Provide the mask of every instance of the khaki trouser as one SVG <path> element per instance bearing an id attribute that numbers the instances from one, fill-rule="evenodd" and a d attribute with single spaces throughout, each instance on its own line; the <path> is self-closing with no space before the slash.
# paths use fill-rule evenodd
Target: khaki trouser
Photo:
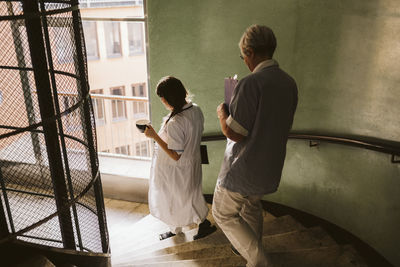
<path id="1" fill-rule="evenodd" d="M 212 209 L 213 216 L 216 222 L 223 231 L 232 244 L 247 261 L 247 267 L 269 266 L 266 254 L 264 251 L 262 244 L 263 212 L 261 202 L 262 195 L 252 196 L 243 196 L 238 193 L 230 191 L 222 187 L 217 183 L 214 194 Z"/>

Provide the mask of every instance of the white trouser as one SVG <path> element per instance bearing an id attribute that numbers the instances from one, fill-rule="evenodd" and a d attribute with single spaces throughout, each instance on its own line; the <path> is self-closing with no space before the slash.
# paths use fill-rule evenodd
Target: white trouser
<path id="1" fill-rule="evenodd" d="M 216 222 L 223 231 L 232 244 L 247 261 L 247 266 L 250 267 L 267 266 L 268 262 L 267 257 L 262 245 L 263 213 L 261 202 L 262 195 L 248 196 L 243 196 L 239 193 L 233 192 L 221 187 L 218 182 L 214 193 L 212 209 L 213 216 Z"/>

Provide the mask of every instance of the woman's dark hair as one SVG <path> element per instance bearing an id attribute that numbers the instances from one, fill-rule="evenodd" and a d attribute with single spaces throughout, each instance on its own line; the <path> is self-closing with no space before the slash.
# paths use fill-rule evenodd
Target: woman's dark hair
<path id="1" fill-rule="evenodd" d="M 173 109 L 166 123 L 174 116 L 182 111 L 183 106 L 186 104 L 187 91 L 180 80 L 174 77 L 170 76 L 165 77 L 161 78 L 157 85 L 156 92 L 159 97 L 163 97 L 167 102 L 167 103 L 173 107 Z"/>

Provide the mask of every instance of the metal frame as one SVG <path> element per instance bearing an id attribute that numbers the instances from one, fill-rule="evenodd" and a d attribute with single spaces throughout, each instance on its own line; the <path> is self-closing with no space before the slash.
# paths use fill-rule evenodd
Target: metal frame
<path id="1" fill-rule="evenodd" d="M 77 234 L 78 242 L 80 248 L 83 249 L 83 245 L 82 241 L 80 228 L 78 219 L 78 215 L 74 199 L 75 197 L 74 191 L 73 189 L 71 175 L 69 165 L 64 132 L 62 121 L 60 116 L 56 119 L 59 133 L 62 151 L 62 157 L 64 162 L 65 170 L 67 181 L 68 192 L 72 202 L 72 205 L 71 205 L 74 217 L 74 221 Z M 48 61 L 51 83 L 56 114 L 60 114 L 61 112 L 58 99 L 58 94 L 53 62 L 52 59 Z M 47 18 L 42 16 L 42 23 L 45 30 L 44 34 L 46 46 L 46 51 L 49 58 L 53 58 L 50 43 L 50 35 L 49 37 Z M 45 10 L 45 6 L 43 1 L 40 1 L 41 10 Z"/>
<path id="2" fill-rule="evenodd" d="M 20 40 L 17 27 L 22 26 L 26 28 L 29 45 L 32 67 L 26 67 L 23 59 L 18 61 L 18 66 L 0 66 L 0 69 L 5 69 L 19 71 L 22 85 L 26 86 L 26 72 L 32 72 L 35 79 L 36 92 L 31 91 L 31 88 L 21 88 L 27 91 L 29 98 L 25 97 L 25 103 L 26 109 L 32 111 L 31 93 L 37 93 L 41 121 L 37 123 L 34 117 L 29 117 L 29 127 L 17 127 L 0 124 L 0 128 L 12 130 L 0 135 L 0 139 L 10 137 L 25 132 L 30 132 L 33 142 L 38 133 L 43 133 L 47 152 L 49 165 L 54 195 L 38 193 L 27 190 L 22 190 L 7 188 L 0 169 L 0 183 L 2 196 L 0 202 L 0 244 L 13 240 L 20 236 L 61 243 L 65 249 L 75 251 L 77 245 L 83 250 L 98 255 L 109 257 L 109 242 L 105 216 L 105 211 L 97 157 L 92 130 L 92 110 L 84 60 L 86 56 L 83 50 L 83 37 L 77 0 L 67 1 L 25 0 L 13 1 L 22 3 L 23 15 L 13 15 L 12 6 L 8 5 L 10 16 L 0 16 L 0 21 L 8 21 L 16 27 L 12 28 L 15 48 L 18 55 L 24 55 L 17 44 Z M 50 46 L 50 38 L 48 28 L 55 18 L 48 18 L 48 16 L 72 11 L 71 32 L 75 39 L 75 45 L 74 49 L 77 53 L 78 62 L 75 63 L 77 75 L 70 73 L 54 70 Z M 16 231 L 13 224 L 12 209 L 9 204 L 7 194 L 10 191 L 55 199 L 57 211 L 27 227 Z M 73 189 L 65 138 L 71 139 L 83 145 L 90 158 L 90 175 L 91 179 L 82 191 L 76 197 Z M 91 214 L 97 215 L 101 246 L 103 253 L 94 253 L 83 244 L 80 230 L 76 205 L 84 206 Z M 74 78 L 77 82 L 79 102 L 61 112 L 58 100 L 57 84 L 54 74 L 59 74 Z M 81 140 L 64 132 L 62 122 L 62 117 L 78 109 L 84 113 L 81 119 L 85 139 Z M 26 233 L 58 216 L 62 240 L 56 240 L 49 237 L 32 237 Z M 95 193 L 96 209 L 78 201 L 86 196 L 90 189 Z M 69 7 L 55 10 L 45 11 L 45 3 L 66 3 Z M 41 155 L 37 155 L 35 150 L 36 165 L 39 161 L 42 168 Z M 71 209 L 74 218 L 75 230 L 72 223 Z M 5 160 L 1 163 L 7 165 L 9 161 Z M 17 21 L 13 24 L 14 20 L 23 20 L 26 22 Z M 77 244 L 76 245 L 75 236 L 78 240 Z M 33 148 L 37 145 L 34 141 Z"/>
<path id="3" fill-rule="evenodd" d="M 23 234 L 19 236 L 23 237 L 33 239 L 39 240 L 52 242 L 56 243 L 60 243 L 62 244 L 63 242 L 59 240 L 46 238 L 42 238 L 34 236 Z M 94 253 L 93 251 L 85 247 L 82 247 L 81 251 L 85 251 L 89 252 Z"/>
<path id="4" fill-rule="evenodd" d="M 80 15 L 79 10 L 73 10 L 72 12 L 74 33 L 78 64 L 78 71 L 81 83 L 78 88 L 81 89 L 80 94 L 84 95 L 89 93 L 89 84 L 87 78 L 87 71 L 85 68 L 85 64 L 84 60 L 86 57 L 80 45 L 84 44 L 84 40 L 82 40 Z M 101 180 L 97 178 L 94 184 L 94 189 L 98 220 L 102 245 L 103 253 L 110 252 L 110 249 L 108 239 L 107 224 L 105 212 L 104 199 L 102 189 Z M 90 122 L 92 121 L 91 116 L 91 110 L 93 109 L 90 102 L 88 102 L 83 105 L 83 113 L 86 123 L 83 129 L 89 144 L 94 144 L 94 136 L 93 138 Z M 89 149 L 92 176 L 99 175 L 98 164 L 94 164 L 98 162 L 96 151 L 92 145 Z M 77 5 L 79 4 L 78 0 L 72 0 L 72 5 Z"/>
<path id="5" fill-rule="evenodd" d="M 51 103 L 55 104 L 41 111 L 42 122 L 30 121 L 29 127 L 15 127 L 3 125 L 0 128 L 15 130 L 1 135 L 0 138 L 6 138 L 20 133 L 29 131 L 31 134 L 44 133 L 46 137 L 47 148 L 51 142 L 54 151 L 49 153 L 49 161 L 53 178 L 55 173 L 63 176 L 59 181 L 64 180 L 63 169 L 63 163 L 66 168 L 65 174 L 67 182 L 55 186 L 56 197 L 63 199 L 64 205 L 57 205 L 58 213 L 65 212 L 68 207 L 72 207 L 75 219 L 77 216 L 75 203 L 84 205 L 78 201 L 83 194 L 74 199 L 74 193 L 71 186 L 71 179 L 68 169 L 68 161 L 64 138 L 71 138 L 89 148 L 89 155 L 92 162 L 97 162 L 96 150 L 88 145 L 93 140 L 90 127 L 85 129 L 85 134 L 89 141 L 88 143 L 64 133 L 61 122 L 61 117 L 83 107 L 85 121 L 91 121 L 89 91 L 85 75 L 84 62 L 79 62 L 81 68 L 77 71 L 78 75 L 60 71 L 54 69 L 51 59 L 47 67 L 45 60 L 46 56 L 51 57 L 49 34 L 46 26 L 48 21 L 46 16 L 67 12 L 72 12 L 74 21 L 73 33 L 76 38 L 78 57 L 81 61 L 85 57 L 79 45 L 83 42 L 80 33 L 78 1 L 65 2 L 56 0 L 50 2 L 59 3 L 69 3 L 72 7 L 59 10 L 44 11 L 43 0 L 36 0 L 32 2 L 24 0 L 25 9 L 23 15 L 2 16 L 0 20 L 23 19 L 30 21 L 36 21 L 27 29 L 30 43 L 37 42 L 37 37 L 43 42 L 37 47 L 30 47 L 33 58 L 33 69 L 22 64 L 17 66 L 0 66 L 0 68 L 18 70 L 23 74 L 23 70 L 35 72 L 36 80 L 41 82 L 35 86 L 42 89 L 36 92 L 41 103 Z M 77 103 L 63 112 L 60 111 L 57 101 L 52 102 L 50 98 L 57 100 L 58 93 L 55 89 L 56 85 L 54 75 L 60 74 L 69 76 L 82 81 L 84 86 L 80 88 L 79 96 L 81 100 Z M 93 212 L 98 214 L 103 251 L 109 252 L 103 199 L 100 180 L 96 164 L 92 164 L 92 174 L 95 178 L 82 193 L 86 193 L 93 185 L 95 193 L 97 212 L 83 205 Z M 46 197 L 55 197 L 50 195 L 7 188 L 4 182 L 1 186 L 11 227 L 13 228 L 11 211 L 7 199 L 7 191 L 13 191 Z M 146 53 L 148 53 L 147 22 L 145 18 L 122 19 L 121 20 L 145 22 Z M 57 215 L 56 212 L 29 228 L 33 229 Z M 68 248 L 74 248 L 74 240 L 66 240 L 64 246 Z M 72 217 L 66 221 L 69 226 L 64 230 L 72 233 Z M 11 235 L 15 237 L 28 231 L 28 228 L 17 232 L 13 231 Z M 79 227 L 75 221 L 79 244 L 82 248 Z M 148 101 L 148 98 L 133 97 L 128 100 L 142 101 Z M 38 26 L 41 21 L 44 29 L 42 33 Z M 23 26 L 19 20 L 16 26 Z M 42 11 L 37 7 L 40 2 Z M 71 201 L 68 201 L 68 193 L 71 197 Z M 54 131 L 57 126 L 60 132 Z M 120 19 L 103 19 L 107 20 L 120 20 Z M 38 60 L 39 54 L 43 60 Z M 66 223 L 60 222 L 63 227 Z M 92 18 L 96 20 L 103 20 L 98 18 Z M 53 18 L 49 18 L 51 24 Z M 37 128 L 43 126 L 43 130 Z M 39 71 L 37 66 L 42 67 Z M 7 219 L 5 215 L 3 219 Z"/>
<path id="6" fill-rule="evenodd" d="M 8 236 L 9 235 L 9 231 L 7 223 L 7 218 L 5 212 L 4 214 L 3 201 L 1 195 L 0 197 L 0 238 L 4 238 Z M 13 217 L 10 217 L 11 209 L 10 209 L 6 191 L 3 186 L 4 186 L 4 182 L 1 169 L 0 167 L 0 183 L 2 187 L 2 191 L 4 199 L 4 201 L 6 205 L 6 209 L 9 219 Z M 12 219 L 9 220 L 10 226 L 12 231 L 15 232 L 13 223 Z"/>
<path id="7" fill-rule="evenodd" d="M 39 0 L 23 0 L 22 5 L 25 16 L 26 29 L 28 38 L 32 63 L 36 86 L 38 91 L 38 97 L 40 113 L 42 118 L 49 118 L 55 115 L 55 108 L 53 105 L 51 86 L 48 76 L 49 71 L 46 60 L 47 56 L 43 37 L 49 33 L 42 33 L 41 18 L 34 15 L 39 13 Z M 59 211 L 64 203 L 68 202 L 68 195 L 67 188 L 65 183 L 64 170 L 59 142 L 58 138 L 56 121 L 51 121 L 47 124 L 43 125 L 45 141 L 47 149 L 50 171 L 53 182 L 56 204 Z M 58 216 L 59 220 L 61 233 L 65 248 L 74 249 L 76 248 L 75 244 L 71 213 L 64 211 Z M 43 28 L 46 32 L 48 28 Z"/>

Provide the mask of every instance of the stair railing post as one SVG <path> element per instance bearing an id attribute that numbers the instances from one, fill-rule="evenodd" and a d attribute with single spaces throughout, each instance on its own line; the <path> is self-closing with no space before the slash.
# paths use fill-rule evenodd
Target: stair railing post
<path id="1" fill-rule="evenodd" d="M 9 234 L 7 220 L 3 205 L 3 201 L 2 199 L 3 197 L 6 203 L 6 195 L 4 196 L 5 195 L 1 196 L 0 194 L 0 239 L 7 237 Z M 3 175 L 2 177 L 1 165 L 0 167 L 0 182 L 3 192 L 5 192 L 4 186 Z M 10 211 L 8 211 L 9 213 L 10 215 Z"/>
<path id="2" fill-rule="evenodd" d="M 86 57 L 84 53 L 85 46 L 81 29 L 81 22 L 79 10 L 72 10 L 73 22 L 73 30 L 74 34 L 78 65 L 78 74 L 81 82 L 78 87 L 79 94 L 84 97 L 89 93 L 89 86 L 87 78 L 86 62 L 85 61 Z M 95 140 L 92 131 L 93 131 L 91 123 L 92 119 L 91 112 L 91 100 L 83 102 L 84 131 L 89 147 L 89 156 L 93 180 L 98 175 L 100 175 L 98 167 L 98 157 L 94 146 L 95 144 Z M 103 252 L 106 253 L 110 252 L 107 226 L 102 186 L 100 178 L 99 176 L 94 185 L 94 190 L 100 234 Z M 79 0 L 72 0 L 71 3 L 73 6 L 79 4 Z"/>
<path id="3" fill-rule="evenodd" d="M 20 79 L 23 92 L 24 99 L 27 116 L 29 125 L 35 124 L 36 121 L 30 85 L 28 76 L 27 71 L 23 70 L 19 70 Z M 14 20 L 10 20 L 11 31 L 12 33 L 16 58 L 18 63 L 18 67 L 22 69 L 26 67 L 26 63 L 24 51 L 22 46 L 22 42 L 21 37 L 19 33 L 19 23 Z M 39 137 L 37 132 L 32 131 L 30 132 L 31 136 L 33 149 L 36 161 L 40 168 L 41 174 L 43 173 L 43 157 L 41 153 Z M 14 15 L 13 6 L 13 2 L 7 2 L 7 9 L 9 15 Z"/>
<path id="4" fill-rule="evenodd" d="M 25 23 L 29 45 L 30 52 L 39 104 L 40 113 L 43 123 L 44 136 L 47 152 L 50 171 L 55 197 L 56 205 L 59 212 L 58 216 L 64 248 L 72 249 L 76 249 L 70 209 L 62 209 L 68 202 L 68 193 L 65 179 L 57 127 L 55 119 L 53 120 L 55 113 L 49 77 L 49 71 L 47 65 L 47 58 L 44 41 L 44 35 L 42 29 L 41 20 L 39 15 L 39 5 L 38 0 L 23 0 L 23 11 L 26 16 Z M 52 60 L 50 57 L 48 60 Z"/>

